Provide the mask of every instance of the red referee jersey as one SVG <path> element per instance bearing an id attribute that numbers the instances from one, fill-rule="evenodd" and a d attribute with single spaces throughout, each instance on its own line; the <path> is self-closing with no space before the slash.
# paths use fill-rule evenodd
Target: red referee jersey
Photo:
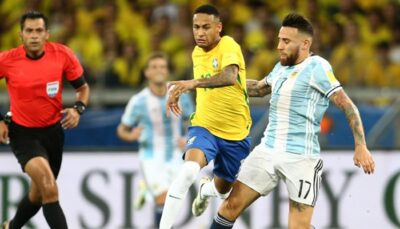
<path id="1" fill-rule="evenodd" d="M 5 77 L 10 98 L 10 103 L 13 121 L 18 124 L 27 127 L 45 127 L 60 121 L 62 116 L 60 112 L 62 109 L 62 87 L 63 75 L 69 81 L 75 80 L 83 74 L 83 70 L 78 60 L 70 49 L 63 45 L 51 42 L 46 42 L 44 49 L 44 55 L 37 60 L 33 60 L 26 57 L 26 53 L 22 45 L 16 48 L 0 53 L 0 78 Z"/>

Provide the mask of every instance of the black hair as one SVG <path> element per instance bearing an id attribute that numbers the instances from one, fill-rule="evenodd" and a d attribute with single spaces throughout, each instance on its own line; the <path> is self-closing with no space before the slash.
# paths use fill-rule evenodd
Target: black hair
<path id="1" fill-rule="evenodd" d="M 298 30 L 311 36 L 313 36 L 313 28 L 310 22 L 306 18 L 301 15 L 294 13 L 289 13 L 284 19 L 282 23 L 283 28 L 284 27 L 288 27 L 297 28 Z"/>
<path id="2" fill-rule="evenodd" d="M 194 14 L 202 13 L 210 15 L 212 15 L 217 18 L 221 17 L 220 16 L 218 9 L 212 5 L 208 4 L 204 4 L 206 5 L 202 5 L 195 9 Z"/>
<path id="3" fill-rule="evenodd" d="M 21 30 L 23 30 L 25 21 L 28 19 L 43 19 L 45 28 L 46 30 L 48 27 L 48 19 L 43 13 L 36 11 L 32 10 L 34 11 L 29 11 L 22 15 L 20 19 L 20 26 Z"/>

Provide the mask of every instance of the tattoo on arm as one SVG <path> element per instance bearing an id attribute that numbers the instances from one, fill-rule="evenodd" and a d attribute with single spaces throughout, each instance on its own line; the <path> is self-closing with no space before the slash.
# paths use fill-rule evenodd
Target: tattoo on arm
<path id="1" fill-rule="evenodd" d="M 266 95 L 271 93 L 271 87 L 264 82 L 262 81 L 252 80 L 248 80 L 246 81 L 247 87 L 247 92 L 250 97 L 262 97 Z"/>
<path id="2" fill-rule="evenodd" d="M 236 81 L 238 73 L 238 66 L 236 65 L 231 65 L 224 67 L 220 73 L 216 74 L 209 78 L 198 79 L 197 82 L 197 88 L 214 88 L 234 85 Z"/>
<path id="3" fill-rule="evenodd" d="M 297 212 L 302 212 L 307 208 L 311 206 L 304 204 L 296 202 L 297 201 L 290 200 L 291 204 L 291 206 L 297 210 L 299 211 Z"/>
<path id="4" fill-rule="evenodd" d="M 330 99 L 335 105 L 345 113 L 347 119 L 354 136 L 355 145 L 366 145 L 365 136 L 364 132 L 361 118 L 358 109 L 344 91 L 345 90 L 341 90 L 331 95 Z"/>

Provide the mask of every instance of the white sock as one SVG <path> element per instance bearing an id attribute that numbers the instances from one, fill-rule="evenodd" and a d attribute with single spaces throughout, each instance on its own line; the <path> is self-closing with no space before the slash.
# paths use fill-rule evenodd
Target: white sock
<path id="1" fill-rule="evenodd" d="M 218 197 L 222 199 L 224 199 L 228 197 L 232 189 L 228 192 L 224 194 L 219 193 L 216 188 L 215 185 L 214 178 L 212 181 L 204 184 L 203 185 L 200 192 L 200 196 L 202 199 L 212 197 Z"/>
<path id="2" fill-rule="evenodd" d="M 197 162 L 189 161 L 185 161 L 178 175 L 171 185 L 167 194 L 166 201 L 164 207 L 163 212 L 160 223 L 160 229 L 170 229 L 174 223 L 178 214 L 180 211 L 185 197 L 190 187 L 195 181 L 200 170 L 200 166 Z"/>
<path id="3" fill-rule="evenodd" d="M 206 183 L 201 187 L 200 194 L 200 198 L 203 199 L 211 197 L 215 197 L 217 196 L 217 192 L 215 187 L 214 180 L 211 180 L 211 182 Z"/>

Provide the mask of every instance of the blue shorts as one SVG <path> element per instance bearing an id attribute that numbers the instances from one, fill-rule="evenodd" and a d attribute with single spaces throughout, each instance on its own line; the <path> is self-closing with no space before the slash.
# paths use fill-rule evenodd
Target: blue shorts
<path id="1" fill-rule="evenodd" d="M 225 140 L 216 136 L 211 133 L 205 128 L 196 126 L 189 127 L 186 147 L 186 151 L 190 149 L 195 148 L 200 149 L 205 155 L 208 163 L 214 159 L 214 166 L 213 173 L 217 176 L 224 179 L 229 182 L 233 182 L 236 180 L 242 161 L 248 156 L 250 152 L 251 142 L 251 137 L 246 137 L 245 139 L 238 141 Z"/>

